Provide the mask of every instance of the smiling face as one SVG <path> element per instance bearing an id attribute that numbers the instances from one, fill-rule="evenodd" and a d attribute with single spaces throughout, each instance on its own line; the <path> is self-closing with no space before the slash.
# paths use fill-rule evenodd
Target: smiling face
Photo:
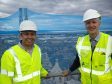
<path id="1" fill-rule="evenodd" d="M 36 37 L 36 32 L 32 31 L 24 31 L 26 32 L 21 32 L 20 37 L 20 38 L 22 41 L 22 45 L 26 47 L 32 47 L 35 41 Z"/>
<path id="2" fill-rule="evenodd" d="M 86 28 L 90 36 L 91 35 L 96 35 L 97 36 L 99 32 L 100 20 L 97 18 L 93 18 L 95 19 L 92 19 L 85 21 Z"/>

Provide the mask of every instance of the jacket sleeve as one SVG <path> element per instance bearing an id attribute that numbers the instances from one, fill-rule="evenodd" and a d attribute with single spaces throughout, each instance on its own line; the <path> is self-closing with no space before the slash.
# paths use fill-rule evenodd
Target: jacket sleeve
<path id="1" fill-rule="evenodd" d="M 40 70 L 41 74 L 41 77 L 46 77 L 48 74 L 47 70 L 45 70 L 42 66 L 41 64 L 41 72 Z"/>
<path id="2" fill-rule="evenodd" d="M 13 58 L 9 52 L 8 53 L 8 49 L 2 56 L 1 61 L 1 67 L 0 80 L 0 84 L 12 84 L 12 80 L 14 73 L 14 62 Z"/>
<path id="3" fill-rule="evenodd" d="M 80 36 L 77 40 L 76 44 L 75 48 L 76 47 L 76 57 L 73 63 L 69 68 L 69 71 L 72 72 L 78 68 L 80 67 L 80 62 L 77 50 L 77 49 L 76 45 L 77 46 L 78 43 L 81 38 Z"/>
<path id="4" fill-rule="evenodd" d="M 80 63 L 78 55 L 78 54 L 77 52 L 76 57 L 72 65 L 70 66 L 69 71 L 72 72 L 78 68 L 80 67 Z"/>
<path id="5" fill-rule="evenodd" d="M 40 55 L 40 62 L 41 62 L 40 69 L 40 73 L 41 77 L 46 77 L 48 74 L 47 70 L 44 69 L 42 64 L 41 60 L 42 62 L 41 58 L 42 60 L 41 56 L 42 58 L 41 53 L 41 48 L 40 50 L 39 45 L 38 47 Z"/>

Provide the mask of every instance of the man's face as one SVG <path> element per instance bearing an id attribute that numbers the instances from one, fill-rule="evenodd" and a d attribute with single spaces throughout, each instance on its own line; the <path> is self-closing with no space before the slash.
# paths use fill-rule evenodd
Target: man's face
<path id="1" fill-rule="evenodd" d="M 100 20 L 97 18 L 93 18 L 95 19 L 92 19 L 85 21 L 85 23 L 87 30 L 89 34 L 97 34 L 99 32 Z"/>
<path id="2" fill-rule="evenodd" d="M 29 47 L 30 47 L 34 44 L 36 37 L 36 32 L 32 31 L 24 31 L 26 32 L 22 32 L 20 35 L 20 39 L 22 40 L 22 45 Z"/>

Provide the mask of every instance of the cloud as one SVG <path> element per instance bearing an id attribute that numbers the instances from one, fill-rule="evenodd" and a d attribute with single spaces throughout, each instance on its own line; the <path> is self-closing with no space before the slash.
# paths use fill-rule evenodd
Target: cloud
<path id="1" fill-rule="evenodd" d="M 11 15 L 3 12 L 0 12 L 0 17 L 6 17 Z"/>
<path id="2" fill-rule="evenodd" d="M 112 11 L 112 5 L 111 7 L 112 0 L 1 0 L 0 3 L 0 12 L 3 14 L 11 14 L 18 10 L 18 8 L 23 7 L 27 7 L 27 8 L 36 12 L 47 13 L 65 14 L 81 15 L 83 15 L 84 11 L 90 8 L 96 9 L 103 15 L 111 16 L 112 14 L 111 9 Z M 1 16 L 0 17 L 4 17 L 5 15 Z"/>
<path id="3" fill-rule="evenodd" d="M 15 30 L 17 29 L 13 26 L 11 26 L 7 24 L 0 24 L 1 29 L 0 30 L 2 31 L 7 30 L 5 31 L 9 30 L 7 31 Z"/>

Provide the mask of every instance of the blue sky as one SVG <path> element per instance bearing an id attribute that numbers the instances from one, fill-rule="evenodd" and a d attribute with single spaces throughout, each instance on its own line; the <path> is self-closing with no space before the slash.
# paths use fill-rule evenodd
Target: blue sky
<path id="1" fill-rule="evenodd" d="M 28 10 L 28 17 L 29 19 L 34 21 L 36 23 L 39 30 L 70 30 L 77 31 L 81 31 L 85 30 L 85 27 L 83 22 L 82 21 L 82 16 L 80 15 L 73 15 L 57 14 L 51 14 L 39 13 L 32 11 Z M 15 12 L 15 13 L 8 17 L 2 18 L 0 18 L 0 31 L 11 31 L 16 30 L 16 32 L 19 28 L 19 10 Z M 102 19 L 101 30 L 112 30 L 112 17 L 110 16 L 103 16 Z"/>
<path id="2" fill-rule="evenodd" d="M 110 31 L 112 28 L 112 4 L 111 6 L 112 0 L 0 0 L 0 31 L 5 30 L 7 31 L 18 30 L 19 26 L 18 18 L 18 14 L 17 12 L 19 8 L 27 8 L 33 11 L 34 12 L 29 12 L 29 19 L 31 19 L 35 21 L 37 23 L 39 30 L 78 30 L 85 30 L 84 25 L 82 22 L 82 17 L 85 11 L 90 8 L 95 9 L 100 12 L 101 15 L 103 16 L 102 21 L 101 28 L 99 29 L 105 30 L 109 29 Z M 30 14 L 31 13 L 33 14 Z"/>

